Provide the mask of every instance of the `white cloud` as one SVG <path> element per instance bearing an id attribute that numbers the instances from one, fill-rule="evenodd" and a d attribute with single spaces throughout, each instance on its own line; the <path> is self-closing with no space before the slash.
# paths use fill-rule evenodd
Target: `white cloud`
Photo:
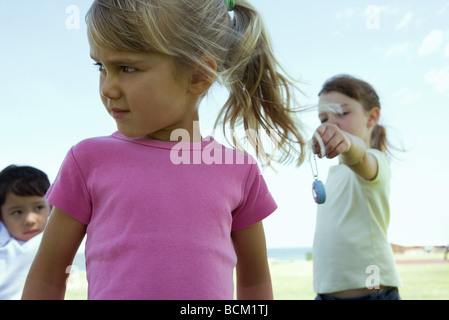
<path id="1" fill-rule="evenodd" d="M 421 55 L 427 55 L 431 54 L 435 52 L 439 49 L 443 42 L 444 38 L 444 32 L 440 30 L 436 29 L 430 32 L 424 39 L 421 45 L 418 50 L 418 54 Z"/>
<path id="2" fill-rule="evenodd" d="M 402 30 L 406 28 L 412 21 L 414 16 L 413 13 L 409 12 L 407 12 L 402 18 L 400 22 L 396 25 L 395 29 L 398 30 Z"/>
<path id="3" fill-rule="evenodd" d="M 435 68 L 433 68 L 425 74 L 425 80 L 426 82 L 434 85 L 434 88 L 435 92 L 440 93 L 446 93 L 449 97 L 449 65 L 439 70 Z"/>
<path id="4" fill-rule="evenodd" d="M 405 43 L 401 43 L 393 45 L 385 52 L 384 57 L 387 58 L 388 58 L 395 55 L 400 55 L 405 54 L 410 46 L 410 43 L 408 42 L 403 42 Z"/>

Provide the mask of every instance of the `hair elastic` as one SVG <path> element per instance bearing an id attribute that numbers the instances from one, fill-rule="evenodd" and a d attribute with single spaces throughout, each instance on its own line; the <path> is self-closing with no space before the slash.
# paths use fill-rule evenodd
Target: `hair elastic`
<path id="1" fill-rule="evenodd" d="M 235 0 L 224 0 L 224 2 L 228 10 L 229 11 L 233 11 L 235 7 Z"/>

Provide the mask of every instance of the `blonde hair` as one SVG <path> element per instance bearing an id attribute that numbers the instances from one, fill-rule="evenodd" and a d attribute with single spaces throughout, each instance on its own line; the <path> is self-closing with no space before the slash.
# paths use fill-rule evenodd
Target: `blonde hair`
<path id="1" fill-rule="evenodd" d="M 95 0 L 86 17 L 90 39 L 98 46 L 110 50 L 134 52 L 155 52 L 171 56 L 179 63 L 189 65 L 199 65 L 211 80 L 220 82 L 230 90 L 230 96 L 218 116 L 215 127 L 221 122 L 226 137 L 226 123 L 233 129 L 237 125 L 243 124 L 245 130 L 251 129 L 257 135 L 248 137 L 249 142 L 258 151 L 257 155 L 268 163 L 268 156 L 261 143 L 260 131 L 267 133 L 282 154 L 278 161 L 282 163 L 295 161 L 298 165 L 303 162 L 305 142 L 299 130 L 299 123 L 295 119 L 295 111 L 292 106 L 293 96 L 293 86 L 286 77 L 278 72 L 279 65 L 273 55 L 269 40 L 260 16 L 246 0 L 237 0 L 232 14 L 230 14 L 223 0 Z M 211 68 L 204 57 L 213 57 L 217 66 L 216 70 Z M 235 148 L 238 144 L 233 137 L 232 144 Z"/>

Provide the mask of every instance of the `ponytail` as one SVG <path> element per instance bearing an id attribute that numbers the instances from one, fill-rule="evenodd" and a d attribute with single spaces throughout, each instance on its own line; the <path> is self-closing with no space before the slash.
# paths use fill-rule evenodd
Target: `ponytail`
<path id="1" fill-rule="evenodd" d="M 182 66 L 199 66 L 210 82 L 218 81 L 229 89 L 231 95 L 219 114 L 215 126 L 222 121 L 224 134 L 228 125 L 232 130 L 237 125 L 243 124 L 245 131 L 253 133 L 246 136 L 260 158 L 269 164 L 271 157 L 266 153 L 261 141 L 260 133 L 267 133 L 280 156 L 280 162 L 294 161 L 300 164 L 304 157 L 303 147 L 305 143 L 294 120 L 295 111 L 291 109 L 293 88 L 286 77 L 277 72 L 278 63 L 273 56 L 271 47 L 260 16 L 247 0 L 239 0 L 227 2 L 223 0 L 183 0 L 171 1 L 161 0 L 155 1 L 127 0 L 95 0 L 86 17 L 88 28 L 89 39 L 101 47 L 111 50 L 121 51 L 158 53 L 172 57 Z M 234 136 L 231 144 L 235 147 L 239 146 Z M 216 64 L 216 69 L 212 68 L 210 62 L 212 58 Z"/>
<path id="2" fill-rule="evenodd" d="M 294 119 L 295 112 L 292 108 L 292 87 L 287 78 L 278 72 L 279 65 L 273 55 L 271 46 L 260 16 L 247 1 L 238 1 L 234 9 L 233 28 L 235 37 L 228 53 L 227 61 L 224 66 L 224 83 L 230 91 L 230 96 L 220 113 L 215 126 L 222 120 L 224 132 L 227 122 L 233 130 L 236 124 L 243 123 L 244 129 L 256 134 L 247 136 L 248 140 L 257 153 L 258 157 L 270 164 L 270 156 L 266 152 L 261 140 L 260 132 L 265 132 L 276 146 L 276 151 L 281 151 L 280 163 L 291 162 L 302 163 L 304 156 L 303 150 L 305 142 Z M 297 147 L 299 143 L 300 149 L 299 153 Z M 234 140 L 233 145 L 237 146 Z"/>
<path id="3" fill-rule="evenodd" d="M 386 154 L 388 150 L 387 145 L 387 134 L 386 129 L 384 126 L 380 125 L 377 124 L 374 128 L 371 135 L 371 148 L 377 149 Z"/>

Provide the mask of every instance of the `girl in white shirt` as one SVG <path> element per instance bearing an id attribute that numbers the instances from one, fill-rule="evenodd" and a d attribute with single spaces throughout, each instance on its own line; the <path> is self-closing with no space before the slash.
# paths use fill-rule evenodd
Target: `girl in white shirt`
<path id="1" fill-rule="evenodd" d="M 318 206 L 317 219 L 314 243 L 314 287 L 318 300 L 339 299 L 400 299 L 397 288 L 401 282 L 395 263 L 392 250 L 387 238 L 387 232 L 390 216 L 389 202 L 390 180 L 390 167 L 386 156 L 387 148 L 386 129 L 378 124 L 381 109 L 378 95 L 370 84 L 348 75 L 341 75 L 329 79 L 324 85 L 319 95 L 319 117 L 322 124 L 317 128 L 316 133 L 322 140 L 322 146 L 314 137 L 313 152 L 320 157 L 332 158 L 339 157 L 340 164 L 330 168 L 326 186 L 327 199 L 325 203 Z M 337 105 L 339 110 L 333 111 L 331 105 Z"/>

